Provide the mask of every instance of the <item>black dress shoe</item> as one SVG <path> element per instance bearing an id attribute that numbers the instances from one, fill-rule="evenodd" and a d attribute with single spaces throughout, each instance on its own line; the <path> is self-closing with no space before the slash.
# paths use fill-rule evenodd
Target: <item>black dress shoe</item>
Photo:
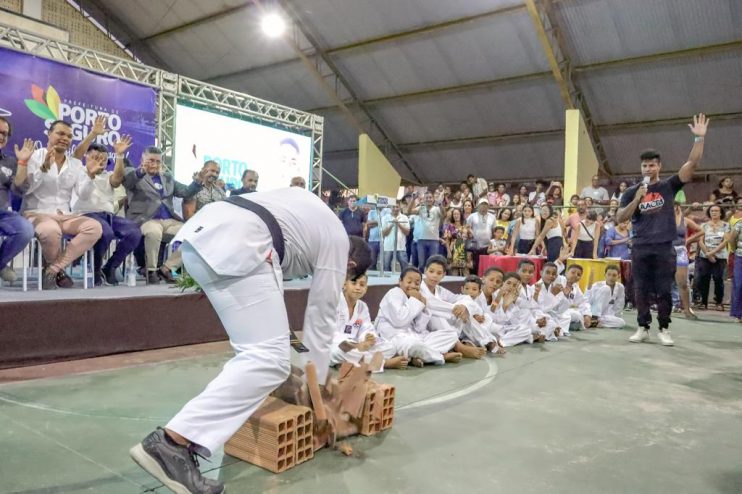
<path id="1" fill-rule="evenodd" d="M 111 269 L 110 265 L 106 264 L 101 271 L 102 276 L 103 274 L 105 284 L 115 286 L 119 284 L 116 274 L 116 269 Z"/>
<path id="2" fill-rule="evenodd" d="M 56 276 L 56 283 L 58 287 L 63 288 L 73 288 L 74 284 L 73 280 L 63 271 L 59 271 Z"/>
<path id="3" fill-rule="evenodd" d="M 147 284 L 159 284 L 160 282 L 160 277 L 158 273 L 158 271 L 151 271 L 147 273 Z"/>

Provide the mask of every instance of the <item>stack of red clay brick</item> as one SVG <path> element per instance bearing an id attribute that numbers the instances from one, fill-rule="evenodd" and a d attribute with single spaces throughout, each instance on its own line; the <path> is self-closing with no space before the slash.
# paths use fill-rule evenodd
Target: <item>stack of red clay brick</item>
<path id="1" fill-rule="evenodd" d="M 394 419 L 395 387 L 387 384 L 379 384 L 369 379 L 371 367 L 363 362 L 359 368 L 348 364 L 340 368 L 337 380 L 327 380 L 324 399 L 316 379 L 316 370 L 311 362 L 306 368 L 307 386 L 312 408 L 290 404 L 270 396 L 225 445 L 225 453 L 261 467 L 275 473 L 280 473 L 312 458 L 316 450 L 328 445 L 333 446 L 338 439 L 359 433 L 366 436 L 377 434 L 392 427 Z"/>
<path id="2" fill-rule="evenodd" d="M 224 446 L 225 453 L 273 472 L 280 473 L 313 458 L 313 415 L 310 408 L 290 404 L 269 396 L 262 405 L 232 437 Z"/>

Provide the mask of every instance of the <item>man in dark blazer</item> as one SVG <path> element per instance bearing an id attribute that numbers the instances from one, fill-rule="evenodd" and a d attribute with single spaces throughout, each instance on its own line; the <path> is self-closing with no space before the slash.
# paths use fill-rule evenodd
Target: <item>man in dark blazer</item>
<path id="1" fill-rule="evenodd" d="M 200 175 L 188 186 L 175 181 L 171 174 L 162 170 L 162 151 L 156 147 L 147 147 L 142 154 L 141 163 L 138 169 L 127 169 L 123 184 L 127 191 L 128 201 L 127 218 L 140 224 L 144 240 L 146 266 L 148 283 L 159 283 L 161 278 L 170 283 L 174 282 L 172 271 L 182 266 L 181 253 L 176 249 L 163 264 L 158 267 L 159 250 L 164 235 L 175 236 L 183 224 L 183 219 L 173 209 L 173 196 L 187 199 L 193 197 L 201 188 L 202 177 Z"/>

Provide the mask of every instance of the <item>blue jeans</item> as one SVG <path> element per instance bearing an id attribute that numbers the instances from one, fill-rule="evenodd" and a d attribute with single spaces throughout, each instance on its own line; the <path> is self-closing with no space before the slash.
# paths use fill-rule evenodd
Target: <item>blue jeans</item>
<path id="1" fill-rule="evenodd" d="M 742 318 L 742 257 L 735 254 L 734 261 L 734 265 L 732 289 L 731 305 L 730 316 L 738 318 Z"/>
<path id="2" fill-rule="evenodd" d="M 138 246 L 142 236 L 140 226 L 135 222 L 122 217 L 103 212 L 97 213 L 89 213 L 85 215 L 98 221 L 101 225 L 102 229 L 102 236 L 94 246 L 94 265 L 96 271 L 101 269 L 102 259 L 109 245 L 114 238 L 119 239 L 116 249 L 107 262 L 107 269 L 114 270 L 120 266 L 125 260 L 128 254 L 132 252 Z"/>
<path id="3" fill-rule="evenodd" d="M 425 264 L 429 258 L 434 255 L 438 254 L 438 248 L 441 243 L 437 240 L 417 240 L 417 265 L 420 270 L 424 270 Z"/>
<path id="4" fill-rule="evenodd" d="M 19 253 L 26 247 L 34 235 L 34 228 L 30 222 L 15 212 L 7 211 L 0 211 L 0 236 L 4 237 L 0 245 L 0 269 L 2 269 Z"/>
<path id="5" fill-rule="evenodd" d="M 396 251 L 396 259 L 400 265 L 400 269 L 403 270 L 407 267 L 408 263 L 408 259 L 406 251 Z M 388 252 L 384 251 L 384 267 L 385 271 L 391 271 L 392 261 L 393 256 L 394 252 L 390 251 Z"/>
<path id="6" fill-rule="evenodd" d="M 374 270 L 378 270 L 378 265 L 380 250 L 380 241 L 369 241 L 368 244 L 370 248 L 371 252 L 371 264 L 369 269 Z"/>

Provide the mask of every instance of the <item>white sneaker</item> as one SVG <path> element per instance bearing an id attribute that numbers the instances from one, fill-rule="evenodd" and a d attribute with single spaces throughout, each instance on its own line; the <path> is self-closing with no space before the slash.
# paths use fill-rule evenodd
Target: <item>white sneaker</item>
<path id="1" fill-rule="evenodd" d="M 639 327 L 635 333 L 629 339 L 630 342 L 640 343 L 649 340 L 649 330 L 643 327 Z"/>
<path id="2" fill-rule="evenodd" d="M 662 330 L 660 330 L 658 334 L 659 335 L 660 343 L 665 346 L 673 346 L 674 344 L 670 334 L 670 331 L 666 329 Z"/>
<path id="3" fill-rule="evenodd" d="M 0 278 L 4 281 L 10 283 L 14 282 L 17 278 L 15 271 L 8 266 L 7 266 L 1 270 L 0 271 Z"/>

